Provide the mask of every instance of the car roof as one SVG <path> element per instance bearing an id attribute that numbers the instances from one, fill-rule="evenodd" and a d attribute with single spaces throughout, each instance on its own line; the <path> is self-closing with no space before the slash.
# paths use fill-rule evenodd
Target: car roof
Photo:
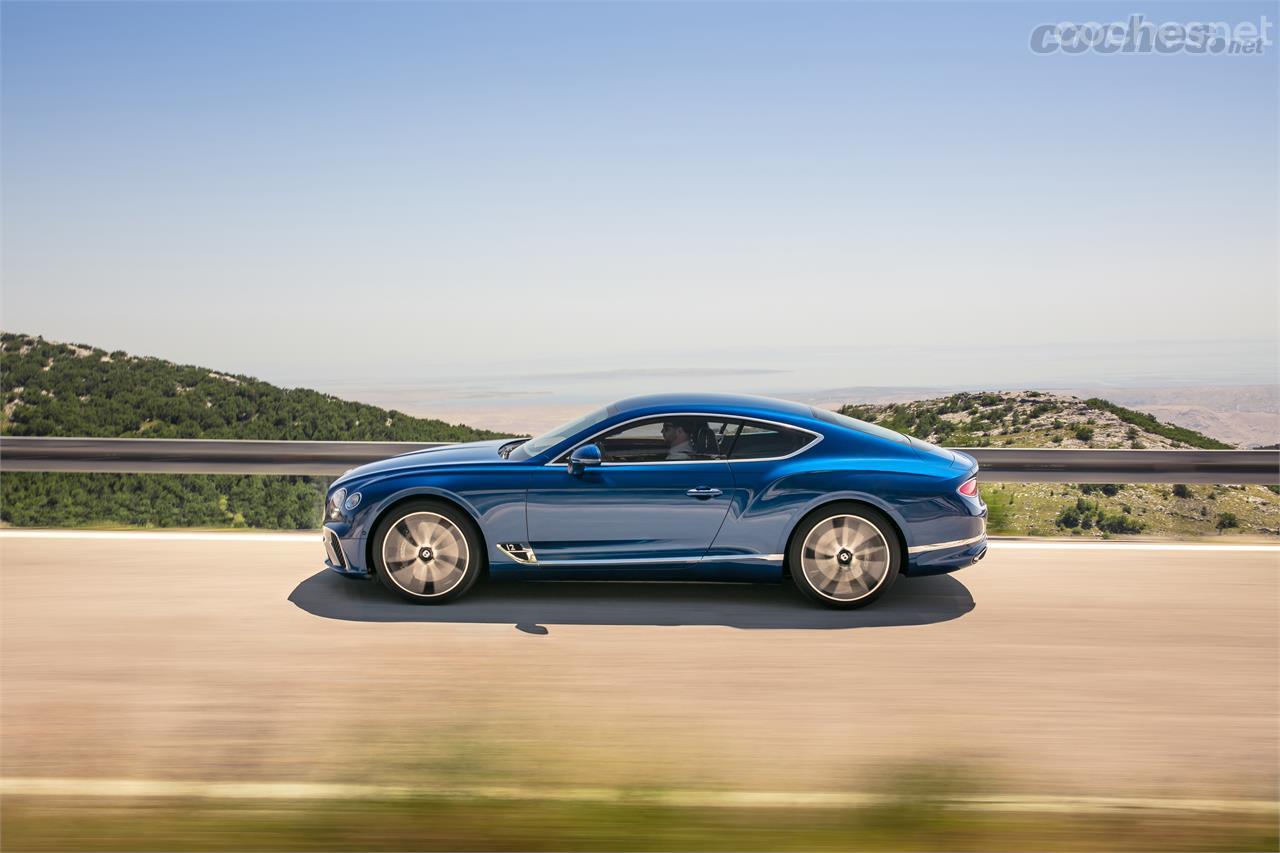
<path id="1" fill-rule="evenodd" d="M 796 402 L 760 396 L 712 393 L 668 393 L 636 396 L 617 401 L 609 407 L 610 413 L 615 415 L 633 412 L 671 410 L 689 410 L 696 411 L 706 409 L 744 415 L 782 414 L 800 418 L 812 418 L 811 407 Z"/>

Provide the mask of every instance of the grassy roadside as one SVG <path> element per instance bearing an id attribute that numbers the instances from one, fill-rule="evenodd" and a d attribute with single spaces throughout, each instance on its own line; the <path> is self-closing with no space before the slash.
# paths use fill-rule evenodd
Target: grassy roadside
<path id="1" fill-rule="evenodd" d="M 640 802 L 591 802 L 429 799 L 283 801 L 150 799 L 96 799 L 9 797 L 3 801 L 1 830 L 6 851 L 315 850 L 700 850 L 902 850 L 1007 851 L 1031 849 L 1055 851 L 1245 851 L 1278 849 L 1275 816 L 1175 811 L 1144 811 L 1135 813 L 989 812 L 956 809 L 931 796 L 901 796 L 888 803 L 854 808 L 683 807 Z"/>
<path id="2" fill-rule="evenodd" d="M 1216 541 L 1230 541 L 1243 535 L 1280 543 L 1280 494 L 1264 486 L 1137 484 L 992 483 L 980 485 L 981 494 L 988 507 L 988 531 L 991 535 L 1124 539 L 1139 535 L 1146 538 L 1171 539 L 1211 538 Z"/>

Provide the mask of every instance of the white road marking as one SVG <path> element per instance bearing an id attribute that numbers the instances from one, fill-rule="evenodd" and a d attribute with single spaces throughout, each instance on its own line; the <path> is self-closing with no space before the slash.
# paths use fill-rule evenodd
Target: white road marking
<path id="1" fill-rule="evenodd" d="M 989 539 L 989 547 L 998 550 L 1055 550 L 1160 551 L 1239 552 L 1271 552 L 1280 554 L 1280 545 L 1260 544 L 1208 544 L 1165 542 L 1117 542 L 1113 541 L 1083 542 L 1012 541 L 996 539 Z"/>
<path id="2" fill-rule="evenodd" d="M 843 807 L 872 805 L 893 801 L 891 796 L 854 792 L 809 792 L 677 790 L 642 792 L 605 788 L 532 788 L 508 786 L 465 786 L 444 788 L 307 782 L 220 782 L 189 780 L 31 777 L 0 778 L 0 796 L 169 797 L 219 799 L 387 799 L 424 796 L 447 799 L 492 799 L 609 802 L 616 801 L 657 803 L 669 805 L 739 807 Z M 1096 812 L 1145 810 L 1250 813 L 1280 812 L 1280 803 L 1270 800 L 1011 795 L 944 798 L 951 807 L 977 811 Z"/>
<path id="3" fill-rule="evenodd" d="M 304 543 L 311 545 L 322 542 L 319 530 L 294 533 L 272 533 L 135 530 L 115 531 L 95 530 L 25 529 L 3 528 L 0 532 L 0 538 L 63 539 L 79 540 L 122 541 L 155 540 L 164 541 L 258 542 Z"/>
<path id="4" fill-rule="evenodd" d="M 320 541 L 320 531 L 280 532 L 236 532 L 169 530 L 91 530 L 0 528 L 0 538 L 66 539 L 135 541 L 139 540 L 228 542 L 291 543 L 314 545 Z M 1090 542 L 1026 540 L 991 538 L 988 545 L 995 550 L 1089 550 L 1247 552 L 1271 552 L 1280 554 L 1280 544 L 1225 544 L 1203 543 L 1097 541 Z"/>

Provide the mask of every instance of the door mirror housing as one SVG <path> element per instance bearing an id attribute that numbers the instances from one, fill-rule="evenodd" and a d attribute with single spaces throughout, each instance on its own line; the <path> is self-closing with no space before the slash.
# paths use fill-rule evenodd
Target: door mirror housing
<path id="1" fill-rule="evenodd" d="M 567 467 L 568 471 L 571 475 L 578 476 L 582 474 L 586 468 L 599 466 L 602 462 L 601 451 L 597 445 L 589 443 L 576 448 L 570 456 Z"/>

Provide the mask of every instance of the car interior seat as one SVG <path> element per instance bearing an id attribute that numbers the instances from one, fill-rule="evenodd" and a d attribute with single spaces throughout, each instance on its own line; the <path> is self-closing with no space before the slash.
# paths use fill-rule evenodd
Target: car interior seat
<path id="1" fill-rule="evenodd" d="M 704 422 L 699 422 L 692 436 L 692 443 L 695 453 L 701 458 L 713 459 L 720 457 L 719 439 L 714 431 Z"/>

